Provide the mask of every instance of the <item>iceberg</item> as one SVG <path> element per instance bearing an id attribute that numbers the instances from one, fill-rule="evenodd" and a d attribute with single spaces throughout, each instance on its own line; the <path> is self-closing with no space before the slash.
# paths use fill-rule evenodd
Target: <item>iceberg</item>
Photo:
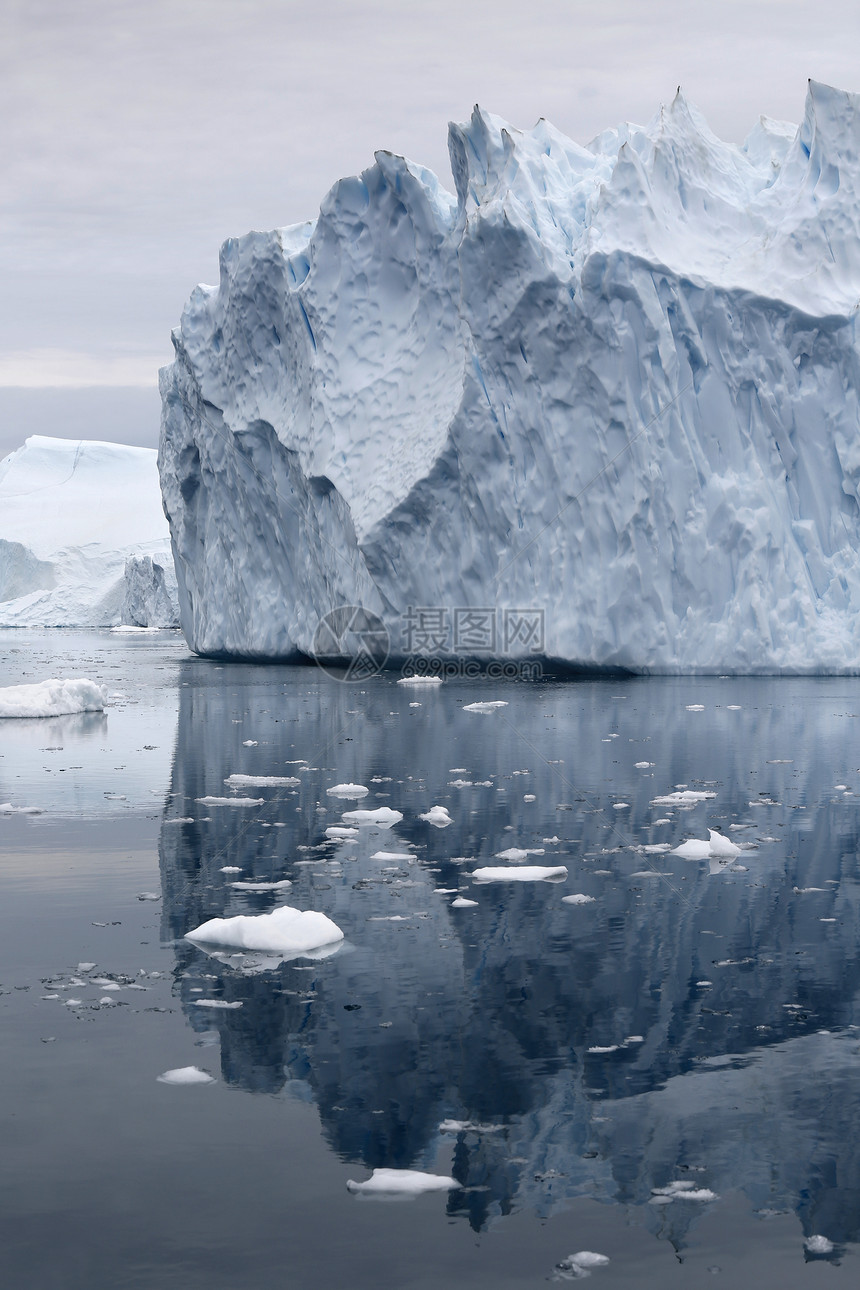
<path id="1" fill-rule="evenodd" d="M 320 912 L 299 910 L 289 906 L 283 906 L 265 914 L 211 919 L 186 934 L 185 939 L 201 945 L 228 946 L 280 955 L 283 959 L 312 955 L 343 940 L 343 932 L 332 920 Z"/>
<path id="2" fill-rule="evenodd" d="M 169 532 L 162 508 L 155 450 L 108 443 L 33 436 L 0 463 L 0 626 L 42 627 L 111 626 L 121 623 L 141 627 L 178 627 L 178 603 Z"/>
<path id="3" fill-rule="evenodd" d="M 195 289 L 173 334 L 175 361 L 160 374 L 163 414 L 158 464 L 176 564 L 181 623 L 191 649 L 212 657 L 285 658 L 318 654 L 320 622 L 338 622 L 344 658 L 386 649 L 393 660 L 416 653 L 415 607 L 433 607 L 433 655 L 545 659 L 579 667 L 655 672 L 860 672 L 860 474 L 858 308 L 860 289 L 860 97 L 812 82 L 799 128 L 762 118 L 741 147 L 720 141 L 681 92 L 645 126 L 623 125 L 580 147 L 543 120 L 526 132 L 477 107 L 469 121 L 448 130 L 455 195 L 420 165 L 381 150 L 368 170 L 334 185 L 313 222 L 226 241 L 221 251 L 219 284 Z"/>

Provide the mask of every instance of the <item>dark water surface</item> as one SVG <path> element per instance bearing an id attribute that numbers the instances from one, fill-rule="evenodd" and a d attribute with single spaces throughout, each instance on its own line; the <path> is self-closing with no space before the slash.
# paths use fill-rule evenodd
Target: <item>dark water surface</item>
<path id="1" fill-rule="evenodd" d="M 0 814 L 0 1285 L 30 1290 L 350 1288 L 535 1287 L 576 1275 L 557 1266 L 582 1249 L 610 1258 L 592 1271 L 594 1286 L 856 1286 L 860 1214 L 859 827 L 860 681 L 833 679 L 645 679 L 517 683 L 451 680 L 434 692 L 397 685 L 393 674 L 344 685 L 316 670 L 214 664 L 191 658 L 176 635 L 0 632 L 0 685 L 58 675 L 89 675 L 118 695 L 106 716 L 0 724 L 0 802 L 40 807 L 41 815 Z M 282 903 L 326 913 L 346 938 L 330 958 L 276 963 L 206 953 L 182 938 L 208 917 L 265 912 Z M 400 1202 L 363 1199 L 346 1189 L 378 1167 L 452 1174 L 460 1187 Z M 563 882 L 475 884 L 471 873 L 511 847 L 537 851 L 525 863 L 568 867 Z M 396 807 L 403 822 L 348 842 L 327 841 L 324 830 L 353 807 Z M 300 786 L 243 790 L 266 800 L 254 808 L 203 805 L 197 798 L 231 796 L 224 780 L 233 773 L 298 777 Z M 706 837 L 717 827 L 743 849 L 736 861 L 688 860 L 644 847 Z M 192 1064 L 216 1077 L 210 1086 L 171 1087 L 156 1080 L 163 1071 Z M 687 808 L 652 803 L 679 787 L 712 795 Z M 362 802 L 338 801 L 325 790 L 344 781 L 368 786 Z M 231 882 L 291 879 L 287 892 L 247 893 Z M 418 819 L 437 804 L 455 821 L 443 829 Z M 478 699 L 507 703 L 489 716 L 462 711 Z M 201 998 L 243 1006 L 200 1008 Z M 458 892 L 478 904 L 452 909 Z"/>

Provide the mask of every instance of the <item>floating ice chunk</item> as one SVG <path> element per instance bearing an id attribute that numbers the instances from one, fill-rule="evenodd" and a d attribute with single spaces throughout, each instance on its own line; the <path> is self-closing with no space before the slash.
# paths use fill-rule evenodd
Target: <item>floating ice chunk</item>
<path id="1" fill-rule="evenodd" d="M 556 1266 L 554 1280 L 568 1280 L 585 1279 L 591 1275 L 591 1269 L 608 1264 L 610 1260 L 607 1256 L 591 1251 L 581 1251 L 560 1261 Z"/>
<path id="2" fill-rule="evenodd" d="M 243 1001 L 234 1001 L 232 1002 L 221 999 L 200 999 L 192 1001 L 192 1006 L 214 1009 L 236 1009 L 243 1006 Z"/>
<path id="3" fill-rule="evenodd" d="M 561 839 L 557 836 L 553 835 L 555 836 L 543 838 L 542 841 L 547 844 L 557 844 L 561 842 Z"/>
<path id="4" fill-rule="evenodd" d="M 613 809 L 618 810 L 626 809 L 630 809 L 630 804 L 622 801 L 613 804 Z"/>
<path id="5" fill-rule="evenodd" d="M 33 815 L 43 813 L 41 808 L 34 807 L 16 806 L 9 802 L 4 803 L 0 803 L 0 814 L 10 815 L 12 814 Z"/>
<path id="6" fill-rule="evenodd" d="M 355 828 L 339 826 L 328 826 L 325 831 L 325 836 L 333 840 L 344 840 L 359 837 L 359 830 Z"/>
<path id="7" fill-rule="evenodd" d="M 80 973 L 86 973 L 92 971 L 97 965 L 93 962 L 81 962 L 76 966 L 76 971 Z"/>
<path id="8" fill-rule="evenodd" d="M 259 882 L 249 881 L 234 881 L 229 884 L 231 888 L 236 890 L 260 893 L 286 890 L 292 886 L 292 882 L 286 879 L 275 881 L 263 881 Z"/>
<path id="9" fill-rule="evenodd" d="M 575 893 L 561 898 L 562 903 L 567 903 L 573 905 L 583 905 L 596 902 L 594 897 L 583 893 Z"/>
<path id="10" fill-rule="evenodd" d="M 688 1180 L 675 1180 L 666 1186 L 652 1189 L 652 1203 L 664 1203 L 678 1199 L 699 1202 L 705 1202 L 714 1200 L 718 1198 L 712 1190 L 705 1188 L 697 1188 L 695 1184 Z"/>
<path id="11" fill-rule="evenodd" d="M 671 850 L 669 843 L 661 843 L 659 844 L 646 844 L 641 847 L 641 849 L 644 853 L 653 854 L 661 854 Z"/>
<path id="12" fill-rule="evenodd" d="M 526 859 L 530 855 L 544 855 L 546 851 L 542 848 L 509 848 L 501 853 L 496 853 L 496 858 L 502 859 L 511 862 L 520 862 Z"/>
<path id="13" fill-rule="evenodd" d="M 644 1042 L 644 1036 L 640 1035 L 631 1035 L 627 1037 L 623 1040 L 624 1044 L 639 1044 Z"/>
<path id="14" fill-rule="evenodd" d="M 460 896 L 451 902 L 451 908 L 462 908 L 477 907 L 479 902 L 462 896 Z"/>
<path id="15" fill-rule="evenodd" d="M 608 1054 L 619 1050 L 619 1045 L 611 1045 L 601 1046 L 597 1045 L 589 1047 L 587 1050 L 588 1053 L 597 1054 Z"/>
<path id="16" fill-rule="evenodd" d="M 651 799 L 651 805 L 673 805 L 684 806 L 715 798 L 717 793 L 710 791 L 681 790 Z"/>
<path id="17" fill-rule="evenodd" d="M 343 932 L 332 920 L 320 912 L 299 910 L 288 905 L 261 915 L 242 915 L 230 918 L 213 918 L 185 935 L 194 943 L 210 944 L 276 953 L 286 958 L 304 955 L 343 940 Z"/>
<path id="18" fill-rule="evenodd" d="M 425 1192 L 444 1191 L 460 1188 L 461 1184 L 452 1177 L 432 1174 L 408 1169 L 377 1168 L 373 1170 L 371 1177 L 364 1182 L 347 1181 L 346 1187 L 352 1194 L 368 1196 L 416 1196 Z"/>
<path id="19" fill-rule="evenodd" d="M 103 997 L 99 998 L 98 1003 L 102 1006 L 111 1006 L 115 1005 L 117 1001 L 113 997 L 109 995 L 104 995 Z"/>
<path id="20" fill-rule="evenodd" d="M 157 901 L 161 899 L 160 893 L 154 892 L 147 892 L 138 893 L 137 897 L 139 901 Z"/>
<path id="21" fill-rule="evenodd" d="M 434 805 L 427 813 L 420 814 L 418 818 L 439 828 L 443 828 L 455 823 L 447 810 L 444 806 Z"/>
<path id="22" fill-rule="evenodd" d="M 806 1250 L 810 1253 L 824 1255 L 832 1253 L 834 1249 L 834 1243 L 824 1236 L 819 1234 L 815 1234 L 807 1238 L 804 1243 Z"/>
<path id="23" fill-rule="evenodd" d="M 482 867 L 474 871 L 470 876 L 477 882 L 514 881 L 525 882 L 549 881 L 558 882 L 566 880 L 569 872 L 565 866 L 527 866 L 523 865 L 516 867 Z"/>
<path id="24" fill-rule="evenodd" d="M 258 746 L 258 741 L 249 739 L 242 742 L 242 746 L 247 747 L 251 747 Z"/>
<path id="25" fill-rule="evenodd" d="M 656 764 L 647 761 L 640 761 L 635 764 L 635 768 L 640 769 L 652 768 Z"/>
<path id="26" fill-rule="evenodd" d="M 54 717 L 86 712 L 104 711 L 108 696 L 107 688 L 85 678 L 51 678 L 41 682 L 0 688 L 0 718 L 16 719 Z"/>
<path id="27" fill-rule="evenodd" d="M 389 828 L 403 819 L 402 813 L 389 807 L 384 807 L 373 810 L 356 810 L 343 813 L 342 818 L 345 823 L 361 826 L 374 826 L 378 828 Z"/>
<path id="28" fill-rule="evenodd" d="M 695 712 L 704 711 L 705 709 L 704 705 L 698 704 L 687 704 L 686 707 L 686 711 Z"/>
<path id="29" fill-rule="evenodd" d="M 525 794 L 523 798 L 524 802 L 533 802 L 537 799 L 535 794 Z"/>
<path id="30" fill-rule="evenodd" d="M 194 817 L 175 817 L 162 821 L 162 826 L 171 825 L 177 825 L 195 822 Z"/>
<path id="31" fill-rule="evenodd" d="M 350 783 L 342 783 L 329 788 L 326 791 L 328 795 L 350 799 L 358 799 L 367 795 L 369 791 L 366 786 Z"/>
<path id="32" fill-rule="evenodd" d="M 238 773 L 234 773 L 225 779 L 224 783 L 231 787 L 242 788 L 279 786 L 292 787 L 300 785 L 301 780 L 293 776 L 258 776 Z"/>
<path id="33" fill-rule="evenodd" d="M 207 796 L 194 799 L 199 803 L 209 806 L 251 807 L 264 804 L 265 798 Z"/>
<path id="34" fill-rule="evenodd" d="M 486 702 L 476 702 L 463 707 L 463 711 L 476 713 L 484 715 L 488 715 L 509 704 L 505 701 L 488 701 Z"/>
<path id="35" fill-rule="evenodd" d="M 409 853 L 388 852 L 379 850 L 369 857 L 372 861 L 395 862 L 410 861 L 414 859 L 413 855 Z"/>
<path id="36" fill-rule="evenodd" d="M 443 1134 L 457 1134 L 461 1132 L 470 1132 L 478 1134 L 490 1134 L 504 1131 L 505 1124 L 487 1124 L 471 1121 L 462 1121 L 451 1119 L 446 1119 L 439 1124 L 439 1132 Z"/>
<path id="37" fill-rule="evenodd" d="M 711 854 L 711 846 L 709 841 L 693 839 L 691 839 L 673 849 L 671 853 L 688 860 L 697 860 L 710 858 Z"/>
<path id="38" fill-rule="evenodd" d="M 237 866 L 231 866 L 227 865 L 220 868 L 220 872 L 225 873 L 237 873 L 242 871 L 241 867 Z"/>
<path id="39" fill-rule="evenodd" d="M 460 779 L 454 781 L 450 781 L 448 786 L 456 788 L 464 788 L 473 786 L 473 781 Z"/>
<path id="40" fill-rule="evenodd" d="M 710 852 L 711 857 L 722 859 L 734 858 L 740 854 L 740 848 L 734 844 L 721 833 L 709 828 Z"/>
<path id="41" fill-rule="evenodd" d="M 427 687 L 434 687 L 442 684 L 442 678 L 434 676 L 406 676 L 398 679 L 397 684 L 406 686 Z"/>
<path id="42" fill-rule="evenodd" d="M 211 1084 L 215 1082 L 214 1078 L 206 1072 L 193 1065 L 181 1068 L 177 1068 L 166 1071 L 157 1077 L 158 1082 L 178 1086 Z"/>

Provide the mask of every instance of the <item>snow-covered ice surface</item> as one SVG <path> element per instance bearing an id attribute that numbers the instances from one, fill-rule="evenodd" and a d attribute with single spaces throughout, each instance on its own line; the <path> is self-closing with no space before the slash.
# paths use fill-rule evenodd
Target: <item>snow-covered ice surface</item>
<path id="1" fill-rule="evenodd" d="M 158 1082 L 176 1086 L 186 1086 L 212 1084 L 214 1080 L 212 1076 L 194 1065 L 168 1070 L 157 1077 Z"/>
<path id="2" fill-rule="evenodd" d="M 53 678 L 38 682 L 0 688 L 0 719 L 19 719 L 60 717 L 90 712 L 103 712 L 107 703 L 108 693 L 105 687 L 85 678 Z"/>
<path id="3" fill-rule="evenodd" d="M 462 1185 L 451 1176 L 442 1176 L 414 1170 L 404 1169 L 376 1168 L 370 1178 L 363 1182 L 348 1180 L 346 1186 L 351 1193 L 359 1196 L 383 1198 L 390 1197 L 411 1198 L 428 1192 L 445 1191 L 456 1189 Z"/>
<path id="4" fill-rule="evenodd" d="M 309 223 L 230 239 L 221 247 L 219 285 L 196 288 L 173 335 L 176 361 L 161 373 L 163 413 L 159 466 L 176 551 L 182 624 L 191 647 L 203 653 L 272 657 L 311 653 L 318 620 L 342 605 L 362 606 L 380 618 L 396 654 L 412 606 L 497 612 L 496 651 L 647 672 L 857 672 L 860 668 L 860 486 L 857 301 L 860 296 L 860 97 L 811 81 L 800 126 L 760 119 L 742 146 L 723 143 L 681 91 L 645 125 L 623 124 L 582 147 L 543 121 L 524 131 L 481 109 L 448 130 L 454 193 L 422 166 L 383 150 L 363 173 L 335 184 Z M 438 654 L 459 652 L 453 633 L 436 644 Z"/>
<path id="5" fill-rule="evenodd" d="M 283 1283 L 368 1289 L 414 1282 L 458 1290 L 512 1290 L 545 1284 L 580 1254 L 602 1254 L 610 1262 L 577 1265 L 606 1287 L 717 1284 L 715 1265 L 767 1290 L 803 1290 L 822 1274 L 834 1290 L 855 1285 L 860 1179 L 856 1157 L 860 881 L 856 866 L 860 698 L 845 679 L 610 678 L 562 684 L 447 680 L 414 720 L 411 691 L 389 673 L 344 686 L 317 669 L 223 664 L 193 658 L 158 635 L 45 633 L 50 642 L 0 633 L 0 657 L 10 684 L 51 675 L 85 675 L 119 694 L 107 714 L 8 724 L 0 744 L 0 804 L 47 806 L 43 815 L 0 814 L 0 1061 L 3 1272 L 10 1285 L 43 1286 L 72 1269 L 69 1290 L 115 1284 L 117 1269 L 144 1268 L 147 1284 L 205 1283 L 208 1290 Z M 285 904 L 329 918 L 344 935 L 323 959 L 186 939 L 211 920 L 263 922 Z M 345 1189 L 385 1169 L 456 1182 L 397 1207 L 361 1203 Z M 227 795 L 230 776 L 298 778 L 298 785 L 262 786 L 253 810 L 208 807 L 197 799 Z M 398 811 L 387 831 L 338 823 L 352 804 L 325 794 L 336 783 L 367 786 L 360 808 Z M 742 848 L 743 873 L 731 858 L 693 865 L 670 852 L 686 838 L 712 841 L 710 830 Z M 566 867 L 567 882 L 475 882 L 477 868 Z M 162 1086 L 156 1077 L 193 1066 L 215 1080 L 206 1088 Z M 503 721 L 462 712 L 474 700 L 507 701 Z M 418 818 L 432 804 L 446 807 L 453 824 L 437 830 Z M 670 805 L 652 803 L 670 791 L 714 794 Z M 492 788 L 452 788 L 457 776 Z"/>
<path id="6" fill-rule="evenodd" d="M 173 627 L 178 625 L 177 590 L 168 530 L 162 509 L 155 451 L 121 444 L 33 436 L 0 463 L 0 626 L 98 626 L 124 623 L 140 626 Z"/>
<path id="7" fill-rule="evenodd" d="M 343 932 L 329 917 L 316 911 L 301 911 L 289 906 L 283 906 L 266 914 L 211 919 L 186 933 L 186 938 L 194 942 L 219 946 L 234 946 L 240 949 L 258 950 L 280 955 L 285 958 L 309 954 L 343 940 Z"/>

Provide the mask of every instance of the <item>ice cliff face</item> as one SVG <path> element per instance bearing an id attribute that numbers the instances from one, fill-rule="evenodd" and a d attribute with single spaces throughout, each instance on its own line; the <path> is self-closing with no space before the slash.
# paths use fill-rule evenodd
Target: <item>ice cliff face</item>
<path id="1" fill-rule="evenodd" d="M 168 533 L 160 501 L 155 451 L 104 442 L 68 440 L 34 436 L 0 464 L 0 626 L 106 626 L 125 623 L 142 626 L 178 626 L 176 591 Z"/>
<path id="2" fill-rule="evenodd" d="M 162 373 L 163 420 L 159 467 L 176 560 L 182 626 L 197 652 L 271 658 L 311 652 L 319 618 L 342 604 L 362 605 L 384 619 L 394 656 L 410 654 L 409 608 L 435 609 L 434 654 L 542 654 L 574 664 L 658 671 L 857 671 L 860 662 L 860 458 L 857 308 L 860 290 L 860 98 L 812 83 L 799 129 L 763 119 L 740 149 L 719 141 L 681 94 L 645 128 L 625 124 L 581 148 L 543 122 L 523 133 L 479 109 L 448 136 L 457 200 L 426 170 L 382 151 L 370 169 L 333 187 L 315 222 L 226 242 L 219 287 L 197 287 L 174 334 L 176 361 Z M 457 610 L 495 610 L 496 635 L 456 639 Z M 543 612 L 542 637 L 509 631 L 519 611 Z"/>

